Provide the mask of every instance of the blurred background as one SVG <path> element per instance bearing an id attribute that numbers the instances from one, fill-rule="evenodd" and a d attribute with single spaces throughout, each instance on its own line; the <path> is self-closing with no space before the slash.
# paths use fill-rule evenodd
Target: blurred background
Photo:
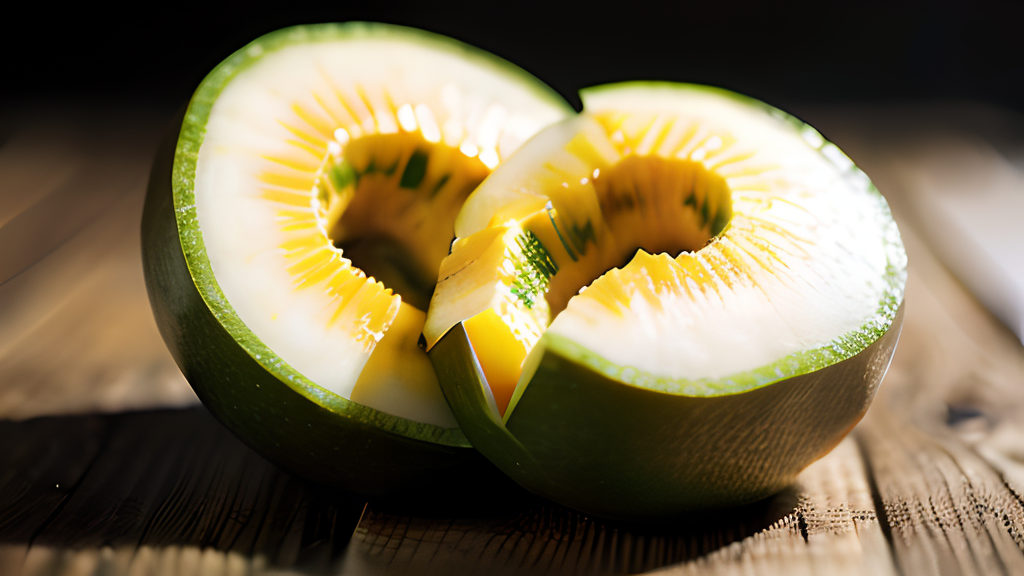
<path id="1" fill-rule="evenodd" d="M 627 1 L 617 3 L 436 3 L 374 0 L 365 2 L 256 2 L 216 4 L 156 3 L 119 11 L 89 3 L 58 10 L 42 3 L 26 3 L 27 16 L 8 20 L 2 40 L 4 63 L 3 100 L 9 103 L 46 99 L 107 100 L 175 106 L 185 100 L 207 71 L 233 51 L 259 35 L 287 25 L 325 21 L 374 20 L 416 27 L 451 36 L 503 56 L 537 75 L 573 101 L 579 87 L 620 80 L 648 78 L 714 84 L 748 94 L 784 108 L 810 101 L 880 101 L 952 98 L 977 100 L 1021 111 L 1024 104 L 1020 23 L 1009 2 L 704 2 L 654 3 Z"/>

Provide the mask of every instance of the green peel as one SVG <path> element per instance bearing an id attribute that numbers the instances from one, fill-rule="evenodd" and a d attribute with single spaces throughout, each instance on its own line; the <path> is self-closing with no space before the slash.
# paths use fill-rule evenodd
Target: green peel
<path id="1" fill-rule="evenodd" d="M 598 372 L 543 338 L 535 372 L 503 424 L 488 406 L 483 391 L 487 385 L 461 323 L 448 332 L 429 353 L 447 398 L 467 436 L 479 450 L 508 475 L 533 492 L 585 512 L 605 517 L 640 520 L 677 515 L 693 510 L 739 505 L 762 499 L 788 486 L 806 465 L 831 450 L 863 416 L 893 355 L 904 316 L 900 305 L 890 326 L 872 343 L 846 360 L 738 394 L 693 396 L 634 386 Z"/>
<path id="2" fill-rule="evenodd" d="M 173 209 L 170 172 L 175 134 L 170 134 L 163 144 L 152 173 L 143 215 L 142 238 L 144 271 L 150 300 L 160 331 L 175 360 L 201 400 L 220 421 L 261 454 L 286 469 L 310 479 L 364 493 L 386 493 L 407 488 L 420 482 L 424 474 L 434 474 L 475 459 L 462 432 L 400 419 L 357 404 L 295 378 L 281 378 L 286 365 L 274 355 L 236 336 L 240 321 L 224 323 L 213 311 L 208 302 L 223 295 L 193 278 L 186 262 L 187 235 L 178 236 L 182 211 Z"/>
<path id="3" fill-rule="evenodd" d="M 197 162 L 213 107 L 226 87 L 241 73 L 268 55 L 293 45 L 344 40 L 397 40 L 450 54 L 465 62 L 517 81 L 539 101 L 571 113 L 571 107 L 554 91 L 514 65 L 469 46 L 441 36 L 396 26 L 358 22 L 290 27 L 263 36 L 226 58 L 203 80 L 179 121 L 181 127 L 163 143 L 152 173 L 142 227 L 145 276 L 158 326 L 180 368 L 211 412 L 250 446 L 282 467 L 312 480 L 366 493 L 386 493 L 422 485 L 429 478 L 460 463 L 479 459 L 461 430 L 412 421 L 358 404 L 316 385 L 283 360 L 249 330 L 228 301 L 212 271 L 197 218 L 195 184 Z M 342 190 L 361 176 L 351 165 L 328 166 L 327 176 L 335 187 Z M 401 176 L 401 186 L 416 186 L 424 176 L 426 158 L 414 157 Z"/>

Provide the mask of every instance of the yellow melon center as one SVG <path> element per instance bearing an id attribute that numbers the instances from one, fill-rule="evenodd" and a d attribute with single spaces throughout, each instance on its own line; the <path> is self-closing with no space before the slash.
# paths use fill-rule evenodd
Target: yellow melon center
<path id="1" fill-rule="evenodd" d="M 543 209 L 492 227 L 456 244 L 452 257 L 442 266 L 441 283 L 446 299 L 454 293 L 448 287 L 465 286 L 469 268 L 492 269 L 485 282 L 493 282 L 496 271 L 500 287 L 487 309 L 468 315 L 463 324 L 486 377 L 498 411 L 504 414 L 517 386 L 525 358 L 552 320 L 568 306 L 570 300 L 611 270 L 625 268 L 633 259 L 651 254 L 665 254 L 671 258 L 699 250 L 726 227 L 732 216 L 731 192 L 724 178 L 698 160 L 625 153 L 615 163 L 596 169 L 585 178 L 570 181 L 554 177 L 544 185 L 553 192 Z M 428 344 L 432 342 L 428 320 Z M 566 194 L 557 194 L 561 190 L 575 190 Z"/>
<path id="2" fill-rule="evenodd" d="M 600 219 L 578 211 L 576 206 L 568 204 L 560 210 L 553 206 L 547 213 L 564 255 L 554 245 L 548 250 L 560 270 L 550 278 L 550 285 L 545 295 L 552 319 L 565 308 L 571 298 L 609 270 L 626 266 L 640 250 L 653 254 L 664 253 L 674 257 L 683 252 L 696 252 L 724 228 L 731 216 L 730 189 L 723 178 L 697 161 L 649 156 L 628 155 L 609 168 L 595 171 L 591 179 Z M 542 229 L 533 233 L 548 235 Z M 595 226 L 593 220 L 599 220 L 602 224 Z M 554 243 L 548 240 L 544 248 Z"/>
<path id="3" fill-rule="evenodd" d="M 479 158 L 441 143 L 429 142 L 418 131 L 365 136 L 342 145 L 332 146 L 317 182 L 317 197 L 327 238 L 357 268 L 379 281 L 415 308 L 425 311 L 437 280 L 437 271 L 453 240 L 455 216 L 468 195 L 491 171 Z"/>

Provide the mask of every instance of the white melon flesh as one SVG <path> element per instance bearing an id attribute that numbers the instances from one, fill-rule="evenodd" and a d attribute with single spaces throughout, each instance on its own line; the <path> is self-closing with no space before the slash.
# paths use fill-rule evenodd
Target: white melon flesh
<path id="1" fill-rule="evenodd" d="M 346 147 L 369 135 L 409 134 L 493 168 L 539 129 L 565 116 L 565 105 L 521 71 L 452 42 L 391 27 L 348 27 L 344 34 L 311 38 L 301 29 L 270 46 L 256 42 L 247 49 L 251 61 L 223 87 L 211 110 L 196 162 L 194 190 L 198 224 L 214 276 L 227 303 L 249 330 L 293 370 L 324 389 L 394 415 L 445 427 L 456 426 L 425 355 L 416 344 L 425 315 L 382 284 L 366 278 L 328 236 L 329 223 L 317 198 L 317 187 L 329 159 L 345 157 Z"/>
<path id="2" fill-rule="evenodd" d="M 795 123 L 710 91 L 637 88 L 587 94 L 584 107 L 592 115 L 612 112 L 632 115 L 637 126 L 665 122 L 665 136 L 680 124 L 699 125 L 707 132 L 687 151 L 681 141 L 673 154 L 700 155 L 704 164 L 724 177 L 732 192 L 733 216 L 729 225 L 713 242 L 693 253 L 635 259 L 622 270 L 614 270 L 592 284 L 617 283 L 628 293 L 628 301 L 610 305 L 588 290 L 575 297 L 547 330 L 616 364 L 674 380 L 725 380 L 760 368 L 764 373 L 739 385 L 757 385 L 791 372 L 802 362 L 823 362 L 825 358 L 797 358 L 811 350 L 836 354 L 826 364 L 854 354 L 890 323 L 902 298 L 903 280 L 890 277 L 889 268 L 903 269 L 906 261 L 897 230 L 884 200 L 841 151 L 808 126 L 796 128 Z M 678 275 L 676 281 L 659 283 L 652 269 Z M 674 150 L 665 137 L 659 147 Z M 665 267 L 649 265 L 663 259 Z"/>
<path id="3" fill-rule="evenodd" d="M 488 228 L 533 231 L 558 270 L 537 292 L 538 305 L 518 304 L 519 314 L 532 314 L 547 330 L 527 343 L 535 361 L 525 358 L 511 407 L 527 385 L 544 349 L 553 349 L 623 383 L 681 394 L 699 396 L 736 393 L 828 366 L 857 354 L 889 328 L 902 300 L 907 257 L 885 200 L 850 160 L 814 129 L 761 103 L 721 90 L 696 86 L 638 83 L 583 91 L 584 114 L 547 128 L 482 184 L 467 201 L 455 226 L 459 240 L 444 267 L 427 323 L 427 344 L 436 343 L 449 327 L 493 309 L 515 334 L 523 323 L 500 311 L 513 276 L 469 261 L 458 252 L 481 235 L 501 236 Z M 608 179 L 630 161 L 639 166 L 620 178 L 629 208 L 619 213 L 608 197 Z M 723 197 L 705 191 L 692 211 L 679 210 L 678 189 L 707 188 L 713 184 L 727 187 Z M 472 307 L 457 301 L 467 286 L 477 286 Z M 697 206 L 711 202 L 710 216 L 698 217 Z M 508 259 L 523 258 L 506 242 Z M 703 236 L 686 236 L 689 228 L 702 230 Z"/>

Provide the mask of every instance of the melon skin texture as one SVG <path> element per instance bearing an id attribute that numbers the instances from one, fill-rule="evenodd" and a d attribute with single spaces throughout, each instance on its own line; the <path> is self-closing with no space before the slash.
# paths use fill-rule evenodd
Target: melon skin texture
<path id="1" fill-rule="evenodd" d="M 613 518 L 650 521 L 692 511 L 742 505 L 773 495 L 793 483 L 800 471 L 837 445 L 863 417 L 889 365 L 902 328 L 906 256 L 886 203 L 866 178 L 839 150 L 803 123 L 760 102 L 722 90 L 689 85 L 631 83 L 590 89 L 583 92 L 584 114 L 606 112 L 623 100 L 631 105 L 648 97 L 660 111 L 673 109 L 673 98 L 708 99 L 721 107 L 735 106 L 795 140 L 787 144 L 799 147 L 806 141 L 811 155 L 817 154 L 866 212 L 879 218 L 865 233 L 878 276 L 866 283 L 873 299 L 844 321 L 848 327 L 826 339 L 749 368 L 729 369 L 731 365 L 750 365 L 746 358 L 714 363 L 717 373 L 677 376 L 689 367 L 668 366 L 660 373 L 644 345 L 639 347 L 618 333 L 574 331 L 544 308 L 529 321 L 518 321 L 517 338 L 547 321 L 552 328 L 530 344 L 506 409 L 486 374 L 504 375 L 487 343 L 503 340 L 474 336 L 486 319 L 524 317 L 535 312 L 544 295 L 538 290 L 526 306 L 501 289 L 502 277 L 465 272 L 489 254 L 478 246 L 501 234 L 487 232 L 497 226 L 534 231 L 547 249 L 541 265 L 529 268 L 534 285 L 551 291 L 559 272 L 594 254 L 578 250 L 570 263 L 569 249 L 584 245 L 569 235 L 584 226 L 560 214 L 558 189 L 571 190 L 584 172 L 558 167 L 551 172 L 569 174 L 567 183 L 548 194 L 541 167 L 561 166 L 559 139 L 580 150 L 574 127 L 590 122 L 584 118 L 568 120 L 539 134 L 471 196 L 459 217 L 459 235 L 432 302 L 425 333 L 439 381 L 464 433 L 480 452 L 526 489 L 583 512 Z M 638 268 L 670 259 L 664 254 L 649 256 L 641 250 L 634 259 L 595 280 L 576 298 L 595 293 L 627 293 L 619 304 L 606 309 L 642 318 L 649 310 L 641 296 L 669 278 Z M 712 232 L 706 243 L 681 254 L 695 255 L 737 232 L 733 225 L 747 217 L 743 201 L 757 194 L 732 190 L 736 211 L 722 229 L 713 214 L 703 220 Z M 737 348 L 751 338 L 779 338 L 759 327 L 745 333 L 743 316 L 734 317 Z M 516 269 L 536 248 L 517 250 L 509 241 L 505 253 Z M 581 316 L 584 326 L 615 326 L 617 312 L 602 318 Z M 589 201 L 565 191 L 561 210 L 567 213 Z M 649 341 L 671 352 L 671 338 L 691 336 L 683 330 Z M 477 292 L 462 305 L 454 294 L 468 286 Z M 622 365 L 608 359 L 612 352 L 634 357 L 633 363 Z M 586 235 L 592 246 L 601 246 L 600 225 Z M 719 286 L 723 293 L 750 287 L 737 279 L 734 286 Z M 750 170 L 737 168 L 742 178 L 725 181 L 749 183 Z M 529 213 L 548 198 L 547 215 Z M 856 242 L 860 228 L 837 242 Z M 602 344 L 606 353 L 580 343 L 585 340 Z M 556 272 L 537 281 L 539 268 Z M 517 297 L 528 282 L 512 283 Z M 698 317 L 707 300 L 699 300 L 693 310 Z M 547 222 L 562 224 L 545 236 Z M 685 309 L 672 311 L 673 318 L 686 318 Z M 847 251 L 834 262 L 857 258 Z M 459 257 L 460 249 L 484 256 Z M 737 352 L 716 350 L 722 359 Z M 571 298 L 562 312 L 574 310 Z M 662 134 L 683 134 L 665 127 Z M 719 164 L 734 167 L 747 160 Z M 798 297 L 786 305 L 802 306 Z M 634 196 L 642 206 L 643 192 Z"/>
<path id="2" fill-rule="evenodd" d="M 481 460 L 460 429 L 417 420 L 355 402 L 310 380 L 264 343 L 236 313 L 211 270 L 197 214 L 195 192 L 197 159 L 206 133 L 206 123 L 224 87 L 263 58 L 289 46 L 365 39 L 392 41 L 469 59 L 486 70 L 522 83 L 525 91 L 535 91 L 545 113 L 564 115 L 570 109 L 554 92 L 516 67 L 490 55 L 436 35 L 392 26 L 355 23 L 296 27 L 268 34 L 235 53 L 211 72 L 161 145 L 151 174 L 142 222 L 143 263 L 146 283 L 156 322 L 174 359 L 206 408 L 241 440 L 286 471 L 316 482 L 371 495 L 422 489 L 450 476 L 453 470 L 477 470 Z M 377 396 L 377 401 L 387 401 L 386 394 Z M 421 363 L 430 371 L 425 355 Z"/>
<path id="3" fill-rule="evenodd" d="M 505 424 L 488 409 L 483 389 L 487 382 L 461 324 L 449 331 L 430 352 L 443 389 L 465 433 L 478 450 L 525 489 L 578 510 L 603 517 L 642 521 L 674 516 L 692 511 L 737 506 L 766 498 L 786 488 L 807 465 L 828 453 L 863 417 L 894 353 L 903 319 L 902 307 L 889 331 L 856 356 L 820 370 L 735 395 L 704 397 L 675 395 L 629 386 L 597 373 L 577 359 L 552 349 L 546 349 L 535 375 Z"/>
<path id="4" fill-rule="evenodd" d="M 204 405 L 233 433 L 271 462 L 304 478 L 366 494 L 385 494 L 405 490 L 456 466 L 471 465 L 477 456 L 459 432 L 453 440 L 415 429 L 416 423 L 408 421 L 405 435 L 386 431 L 374 422 L 374 416 L 386 421 L 387 415 L 326 394 L 318 398 L 286 384 L 256 361 L 213 314 L 193 283 L 180 245 L 171 189 L 171 168 L 177 131 L 163 143 L 152 173 L 143 214 L 143 260 L 151 305 L 160 331 L 174 359 Z"/>

